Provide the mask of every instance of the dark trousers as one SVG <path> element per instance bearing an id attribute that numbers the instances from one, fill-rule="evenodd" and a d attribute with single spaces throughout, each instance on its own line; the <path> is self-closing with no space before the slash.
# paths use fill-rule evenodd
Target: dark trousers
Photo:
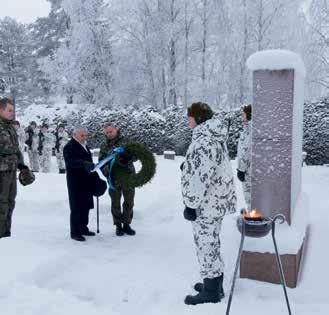
<path id="1" fill-rule="evenodd" d="M 11 232 L 11 228 L 12 216 L 15 205 L 15 201 L 17 190 L 16 171 L 0 171 L 0 237 L 6 233 Z"/>
<path id="2" fill-rule="evenodd" d="M 135 193 L 135 189 L 126 189 L 116 185 L 115 190 L 109 189 L 109 194 L 111 198 L 111 209 L 113 220 L 114 225 L 120 224 L 122 223 L 127 224 L 131 224 L 133 216 L 134 199 Z M 121 198 L 123 195 L 124 201 L 122 207 L 123 211 L 121 211 Z"/>
<path id="3" fill-rule="evenodd" d="M 88 230 L 89 217 L 89 213 L 90 209 L 71 209 L 70 217 L 70 221 L 71 235 L 81 235 L 82 233 L 83 232 Z"/>

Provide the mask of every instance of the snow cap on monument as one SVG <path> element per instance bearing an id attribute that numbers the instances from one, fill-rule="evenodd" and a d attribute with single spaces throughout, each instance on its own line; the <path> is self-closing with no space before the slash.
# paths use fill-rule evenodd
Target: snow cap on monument
<path id="1" fill-rule="evenodd" d="M 296 73 L 297 73 L 303 77 L 307 76 L 306 75 L 306 71 L 304 63 L 299 55 L 293 52 L 286 50 L 276 49 L 278 50 L 266 50 L 257 52 L 252 55 L 248 58 L 246 63 L 248 68 L 253 71 L 260 70 L 268 70 L 272 71 L 275 70 L 294 69 Z"/>

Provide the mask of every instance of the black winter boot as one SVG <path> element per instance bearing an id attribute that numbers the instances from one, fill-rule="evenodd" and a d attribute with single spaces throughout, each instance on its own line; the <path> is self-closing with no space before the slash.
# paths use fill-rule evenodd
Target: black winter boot
<path id="1" fill-rule="evenodd" d="M 136 234 L 135 230 L 132 229 L 129 224 L 124 224 L 123 227 L 124 234 L 125 233 L 129 235 L 131 235 L 131 236 Z"/>
<path id="2" fill-rule="evenodd" d="M 123 232 L 122 225 L 120 224 L 116 224 L 116 235 L 119 236 L 123 236 L 124 234 L 124 230 Z"/>
<path id="3" fill-rule="evenodd" d="M 186 296 L 185 300 L 185 304 L 190 305 L 194 305 L 206 303 L 217 303 L 221 301 L 220 292 L 220 277 L 217 277 L 212 279 L 206 278 L 204 280 L 203 286 L 203 290 L 196 295 L 192 296 L 190 295 Z"/>
<path id="4" fill-rule="evenodd" d="M 0 239 L 2 237 L 11 237 L 11 232 L 10 231 L 6 231 L 1 237 L 0 235 Z"/>
<path id="5" fill-rule="evenodd" d="M 222 272 L 222 275 L 218 278 L 220 278 L 219 291 L 220 297 L 221 299 L 224 298 L 225 294 L 224 295 L 223 284 L 223 278 L 224 274 Z M 194 289 L 198 292 L 201 292 L 203 289 L 203 283 L 199 282 L 194 285 Z"/>

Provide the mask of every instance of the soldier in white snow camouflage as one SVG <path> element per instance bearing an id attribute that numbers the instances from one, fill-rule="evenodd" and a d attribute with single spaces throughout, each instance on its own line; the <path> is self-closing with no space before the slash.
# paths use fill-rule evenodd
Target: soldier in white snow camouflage
<path id="1" fill-rule="evenodd" d="M 238 178 L 242 183 L 243 190 L 246 203 L 248 209 L 251 210 L 251 118 L 252 108 L 250 104 L 243 107 L 242 116 L 243 125 L 243 129 L 240 135 L 238 146 L 238 150 L 237 157 L 238 165 L 237 174 Z"/>
<path id="2" fill-rule="evenodd" d="M 192 222 L 194 237 L 198 259 L 200 266 L 203 283 L 196 283 L 195 288 L 199 293 L 194 296 L 187 296 L 184 303 L 193 305 L 210 302 L 219 302 L 223 296 L 223 278 L 224 264 L 220 251 L 220 233 L 223 216 L 236 212 L 236 195 L 231 165 L 226 144 L 226 135 L 221 120 L 217 117 L 213 117 L 213 112 L 207 104 L 201 103 L 194 103 L 188 108 L 189 125 L 193 130 L 192 142 L 188 149 L 185 162 L 182 166 L 182 180 L 181 178 L 183 200 L 186 207 L 184 211 L 184 217 Z"/>
<path id="3" fill-rule="evenodd" d="M 13 125 L 16 131 L 18 137 L 19 147 L 20 150 L 23 156 L 24 153 L 25 145 L 25 132 L 21 126 L 20 127 L 20 122 L 16 120 L 16 121 L 13 122 Z"/>
<path id="4" fill-rule="evenodd" d="M 39 140 L 37 126 L 36 122 L 32 121 L 29 126 L 26 130 L 26 139 L 25 143 L 27 146 L 27 150 L 29 159 L 30 169 L 34 172 L 38 172 L 39 170 L 39 157 L 38 148 Z"/>
<path id="5" fill-rule="evenodd" d="M 43 124 L 39 133 L 39 141 L 38 150 L 40 158 L 40 166 L 41 172 L 48 173 L 50 172 L 52 149 L 53 148 L 55 143 L 55 139 L 54 135 L 50 132 L 49 133 L 49 128 L 47 124 Z"/>
<path id="6" fill-rule="evenodd" d="M 57 129 L 55 133 L 55 150 L 58 168 L 60 174 L 64 174 L 66 171 L 64 159 L 63 152 L 64 147 L 68 141 L 68 134 L 65 130 L 65 126 L 63 124 L 59 124 Z"/>

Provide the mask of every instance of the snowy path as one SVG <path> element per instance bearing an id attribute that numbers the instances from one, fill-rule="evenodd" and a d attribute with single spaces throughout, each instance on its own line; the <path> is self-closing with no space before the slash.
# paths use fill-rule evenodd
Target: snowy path
<path id="1" fill-rule="evenodd" d="M 219 304 L 204 305 L 195 307 L 186 307 L 183 302 L 185 295 L 193 292 L 192 285 L 198 278 L 198 268 L 195 256 L 190 224 L 183 219 L 179 183 L 179 165 L 181 160 L 169 161 L 158 158 L 158 173 L 153 183 L 137 191 L 133 226 L 137 232 L 136 236 L 119 238 L 115 236 L 109 211 L 109 199 L 107 195 L 101 198 L 101 234 L 81 244 L 70 240 L 68 223 L 69 213 L 65 177 L 57 174 L 38 174 L 36 183 L 29 187 L 20 187 L 14 217 L 13 238 L 0 240 L 1 255 L 0 264 L 1 273 L 0 282 L 0 304 L 1 314 L 12 315 L 90 315 L 117 314 L 124 315 L 133 314 L 137 315 L 225 314 L 227 297 Z M 321 250 L 328 248 L 326 241 L 329 224 L 328 204 L 329 168 L 315 167 L 305 167 L 304 172 L 304 189 L 311 194 L 312 213 L 310 241 L 308 247 L 308 256 L 304 266 L 300 284 L 296 290 L 288 290 L 294 314 L 328 314 L 329 305 L 326 287 L 328 276 L 325 272 L 329 255 Z M 263 314 L 266 307 L 266 314 L 286 314 L 281 286 L 238 279 L 231 314 Z M 223 230 L 223 244 L 227 267 L 225 285 L 227 295 L 238 247 L 239 236 L 231 219 L 227 219 L 227 223 Z M 95 230 L 95 210 L 91 216 L 90 228 Z"/>

